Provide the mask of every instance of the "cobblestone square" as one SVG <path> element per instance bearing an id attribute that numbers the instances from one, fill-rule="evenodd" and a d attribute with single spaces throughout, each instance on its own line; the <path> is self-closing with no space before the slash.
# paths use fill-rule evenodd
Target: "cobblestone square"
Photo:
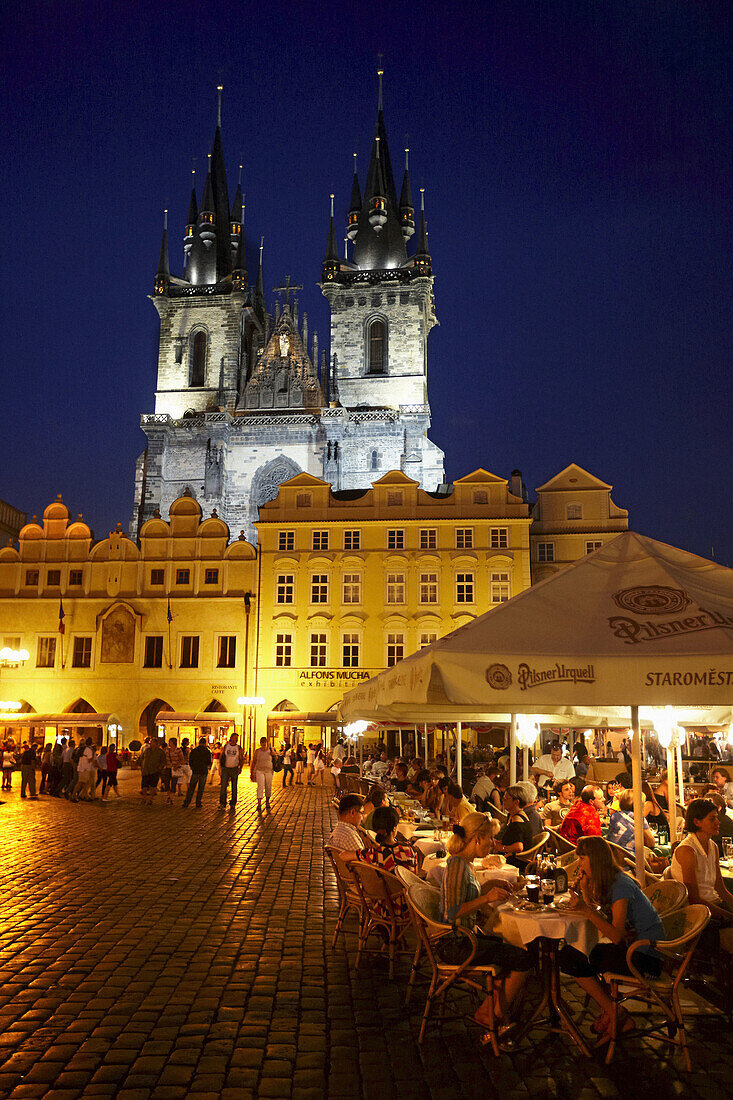
<path id="1" fill-rule="evenodd" d="M 253 786 L 243 777 L 236 811 L 219 809 L 216 789 L 208 785 L 202 810 L 166 805 L 160 794 L 150 808 L 139 804 L 139 774 L 122 772 L 120 802 L 77 804 L 42 796 L 37 802 L 19 800 L 19 775 L 0 809 L 0 1098 L 110 1096 L 134 1100 L 150 1097 L 263 1097 L 446 1100 L 498 1097 L 604 1097 L 633 1096 L 732 1097 L 727 1023 L 720 1016 L 700 1015 L 689 1018 L 693 1073 L 681 1073 L 650 1039 L 628 1041 L 611 1066 L 577 1056 L 560 1037 L 539 1030 L 515 1052 L 496 1058 L 478 1043 L 478 1031 L 461 1017 L 430 1028 L 421 1047 L 416 1043 L 424 1001 L 423 987 L 403 1006 L 409 963 L 402 959 L 395 982 L 388 981 L 386 959 L 371 954 L 355 975 L 353 917 L 345 943 L 330 949 L 337 908 L 336 882 L 324 862 L 323 843 L 335 819 L 330 790 L 299 788 L 273 791 L 273 814 L 257 817 Z"/>

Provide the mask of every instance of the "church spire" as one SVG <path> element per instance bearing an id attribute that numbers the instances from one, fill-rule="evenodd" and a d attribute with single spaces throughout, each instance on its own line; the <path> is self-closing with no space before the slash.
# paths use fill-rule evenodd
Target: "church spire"
<path id="1" fill-rule="evenodd" d="M 323 264 L 323 281 L 331 281 L 340 272 L 340 263 L 338 254 L 334 216 L 334 194 L 330 194 L 330 219 L 325 258 Z"/>
<path id="2" fill-rule="evenodd" d="M 257 300 L 262 304 L 264 304 L 264 290 L 263 267 L 263 259 L 264 237 L 262 235 L 259 248 L 259 263 L 255 291 Z"/>
<path id="3" fill-rule="evenodd" d="M 217 85 L 218 101 L 217 125 L 211 155 L 210 172 L 213 200 L 213 209 L 216 219 L 216 281 L 220 281 L 232 272 L 232 251 L 230 237 L 225 228 L 230 222 L 230 206 L 229 202 L 221 132 L 221 108 L 222 84 Z"/>
<path id="4" fill-rule="evenodd" d="M 409 173 L 409 147 L 405 149 L 405 169 L 400 199 L 399 210 L 402 228 L 403 237 L 407 240 L 411 238 L 415 232 L 414 211 L 411 194 L 411 189 Z"/>
<path id="5" fill-rule="evenodd" d="M 167 233 L 167 218 L 168 212 L 166 208 L 164 212 L 164 224 L 158 265 L 155 280 L 154 291 L 156 295 L 164 295 L 168 289 L 170 276 L 169 257 Z"/>
<path id="6" fill-rule="evenodd" d="M 192 187 L 185 233 L 184 240 L 184 267 L 186 267 L 193 244 L 194 235 L 198 214 L 198 210 L 195 186 L 195 162 L 192 171 Z"/>
<path id="7" fill-rule="evenodd" d="M 427 232 L 426 225 L 424 203 L 424 188 L 420 188 L 421 198 L 421 207 L 420 222 L 417 240 L 417 246 L 414 260 L 415 268 L 419 271 L 421 275 L 430 275 L 432 272 L 430 254 L 428 248 Z"/>
<path id="8" fill-rule="evenodd" d="M 359 214 L 362 208 L 362 198 L 359 183 L 356 164 L 357 158 L 357 154 L 355 151 L 353 155 L 354 161 L 354 171 L 349 212 L 347 233 L 350 240 L 355 239 L 358 229 Z"/>

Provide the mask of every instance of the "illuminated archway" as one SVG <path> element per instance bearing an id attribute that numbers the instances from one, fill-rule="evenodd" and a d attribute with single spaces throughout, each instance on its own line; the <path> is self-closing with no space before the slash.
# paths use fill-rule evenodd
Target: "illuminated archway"
<path id="1" fill-rule="evenodd" d="M 139 733 L 141 738 L 157 736 L 157 726 L 156 722 L 157 716 L 161 711 L 173 712 L 173 708 L 170 704 L 160 698 L 156 698 L 146 705 L 141 713 L 138 724 Z"/>

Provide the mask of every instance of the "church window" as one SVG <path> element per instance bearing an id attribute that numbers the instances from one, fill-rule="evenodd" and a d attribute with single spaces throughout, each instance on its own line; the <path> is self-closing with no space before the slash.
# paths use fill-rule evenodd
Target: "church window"
<path id="1" fill-rule="evenodd" d="M 164 569 L 157 568 L 151 569 L 150 580 L 151 586 L 156 586 L 163 585 L 165 580 L 165 573 Z"/>
<path id="2" fill-rule="evenodd" d="M 361 575 L 358 573 L 344 573 L 343 578 L 343 604 L 361 604 Z"/>
<path id="3" fill-rule="evenodd" d="M 419 649 L 423 649 L 430 645 L 437 640 L 437 633 L 433 632 L 422 632 L 419 636 Z"/>
<path id="4" fill-rule="evenodd" d="M 329 596 L 328 591 L 328 574 L 313 574 L 311 580 L 311 603 L 328 603 Z"/>
<path id="5" fill-rule="evenodd" d="M 421 529 L 419 535 L 419 544 L 421 550 L 436 549 L 437 545 L 437 529 Z"/>
<path id="6" fill-rule="evenodd" d="M 292 604 L 294 601 L 294 574 L 280 574 L 277 576 L 276 589 L 276 602 L 279 604 Z"/>
<path id="7" fill-rule="evenodd" d="M 56 586 L 60 585 L 61 574 L 60 570 L 54 569 L 48 570 L 47 581 L 48 586 Z"/>
<path id="8" fill-rule="evenodd" d="M 538 562 L 554 562 L 555 558 L 555 548 L 554 543 L 550 542 L 537 543 L 537 558 Z"/>
<path id="9" fill-rule="evenodd" d="M 502 549 L 508 547 L 508 528 L 502 527 L 492 527 L 490 530 L 490 545 L 491 549 Z"/>
<path id="10" fill-rule="evenodd" d="M 377 374 L 385 373 L 387 366 L 387 330 L 386 323 L 377 317 L 369 325 L 367 333 L 368 373 Z"/>
<path id="11" fill-rule="evenodd" d="M 207 336 L 204 331 L 200 330 L 193 335 L 190 368 L 190 376 L 189 383 L 191 387 L 203 387 L 205 383 L 205 374 L 207 351 Z"/>
<path id="12" fill-rule="evenodd" d="M 163 635 L 155 635 L 145 637 L 144 663 L 144 667 L 149 668 L 162 668 L 163 646 Z"/>
<path id="13" fill-rule="evenodd" d="M 91 668 L 91 658 L 92 638 L 89 636 L 76 636 L 73 642 L 72 667 L 79 668 Z"/>
<path id="14" fill-rule="evenodd" d="M 473 549 L 473 528 L 456 528 L 456 549 Z"/>
<path id="15" fill-rule="evenodd" d="M 401 491 L 390 491 L 387 495 L 387 506 L 392 507 L 401 506 L 403 502 L 403 496 Z"/>
<path id="16" fill-rule="evenodd" d="M 378 470 L 379 466 L 379 455 L 377 450 L 372 450 L 371 455 L 370 464 L 372 470 Z"/>
<path id="17" fill-rule="evenodd" d="M 311 501 L 311 493 L 298 493 L 296 496 L 296 508 L 306 507 L 310 507 Z"/>
<path id="18" fill-rule="evenodd" d="M 387 667 L 392 667 L 404 657 L 404 634 L 400 633 L 388 633 L 387 638 Z"/>
<path id="19" fill-rule="evenodd" d="M 359 635 L 356 633 L 344 633 L 342 639 L 342 651 L 343 667 L 359 667 Z"/>
<path id="20" fill-rule="evenodd" d="M 568 504 L 566 507 L 566 518 L 569 520 L 577 520 L 582 519 L 582 505 L 575 503 L 577 504 Z"/>
<path id="21" fill-rule="evenodd" d="M 178 569 L 176 572 L 176 585 L 185 585 L 189 584 L 190 580 L 190 569 Z"/>
<path id="22" fill-rule="evenodd" d="M 436 604 L 438 601 L 438 576 L 436 572 L 420 573 L 419 582 L 419 602 L 422 604 Z"/>
<path id="23" fill-rule="evenodd" d="M 310 667 L 326 667 L 326 648 L 327 642 L 325 633 L 312 633 L 310 637 Z"/>
<path id="24" fill-rule="evenodd" d="M 405 575 L 402 573 L 387 573 L 387 591 L 386 602 L 389 604 L 405 604 Z"/>
<path id="25" fill-rule="evenodd" d="M 291 667 L 292 663 L 292 635 L 284 633 L 277 633 L 276 638 L 275 663 L 276 667 Z"/>
<path id="26" fill-rule="evenodd" d="M 318 530 L 312 532 L 312 549 L 315 551 L 319 550 L 324 551 L 329 549 L 329 534 L 328 530 Z"/>
<path id="27" fill-rule="evenodd" d="M 456 573 L 456 603 L 460 604 L 465 603 L 474 603 L 474 573 Z"/>
<path id="28" fill-rule="evenodd" d="M 39 570 L 26 570 L 25 575 L 25 586 L 34 586 L 38 585 L 39 581 Z"/>
<path id="29" fill-rule="evenodd" d="M 387 548 L 390 550 L 404 550 L 404 529 L 389 529 L 387 533 Z"/>
<path id="30" fill-rule="evenodd" d="M 344 550 L 360 550 L 360 530 L 344 530 Z"/>
<path id="31" fill-rule="evenodd" d="M 234 668 L 236 665 L 236 635 L 224 635 L 218 637 L 218 653 L 217 668 Z"/>
<path id="32" fill-rule="evenodd" d="M 219 579 L 219 572 L 218 568 L 210 568 L 205 570 L 205 584 L 217 584 Z"/>
<path id="33" fill-rule="evenodd" d="M 602 540 L 593 540 L 591 541 L 587 541 L 585 545 L 586 547 L 585 554 L 589 554 L 601 548 L 603 544 Z"/>
<path id="34" fill-rule="evenodd" d="M 52 668 L 55 666 L 56 644 L 56 637 L 40 637 L 38 641 L 36 667 L 41 668 Z"/>
<path id="35" fill-rule="evenodd" d="M 181 651 L 180 668 L 198 668 L 199 662 L 199 636 L 183 636 L 181 640 Z"/>
<path id="36" fill-rule="evenodd" d="M 473 492 L 473 503 L 478 504 L 488 504 L 488 492 L 484 490 L 478 490 Z"/>
<path id="37" fill-rule="evenodd" d="M 508 601 L 511 595 L 510 588 L 510 576 L 508 572 L 492 572 L 490 578 L 490 599 L 492 603 L 499 603 Z"/>
<path id="38" fill-rule="evenodd" d="M 290 551 L 294 550 L 295 537 L 295 532 L 291 530 L 289 531 L 280 531 L 278 534 L 278 549 L 281 551 Z"/>
<path id="39" fill-rule="evenodd" d="M 83 579 L 83 574 L 82 570 L 71 570 L 69 576 L 69 586 L 81 586 Z"/>

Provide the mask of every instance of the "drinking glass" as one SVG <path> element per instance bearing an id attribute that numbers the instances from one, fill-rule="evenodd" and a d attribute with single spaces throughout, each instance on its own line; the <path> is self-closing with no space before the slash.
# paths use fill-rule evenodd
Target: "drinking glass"
<path id="1" fill-rule="evenodd" d="M 723 843 L 724 851 L 726 859 L 729 863 L 733 858 L 733 838 L 724 838 Z"/>
<path id="2" fill-rule="evenodd" d="M 540 888 L 540 881 L 538 875 L 528 875 L 526 879 L 526 893 L 528 901 L 536 904 L 539 902 Z"/>
<path id="3" fill-rule="evenodd" d="M 541 884 L 542 900 L 545 905 L 550 905 L 553 901 L 556 889 L 556 884 L 554 878 L 543 878 Z"/>

